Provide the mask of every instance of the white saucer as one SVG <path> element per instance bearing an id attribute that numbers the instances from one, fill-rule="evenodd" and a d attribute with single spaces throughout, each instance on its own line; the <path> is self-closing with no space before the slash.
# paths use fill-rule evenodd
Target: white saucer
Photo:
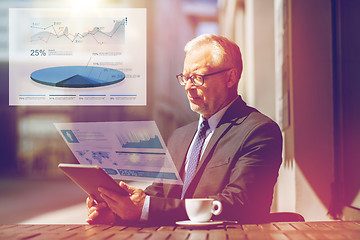
<path id="1" fill-rule="evenodd" d="M 177 221 L 176 224 L 181 226 L 192 227 L 202 227 L 213 226 L 220 225 L 224 223 L 224 221 L 216 221 L 200 222 L 193 222 L 189 220 L 185 220 L 187 221 Z"/>

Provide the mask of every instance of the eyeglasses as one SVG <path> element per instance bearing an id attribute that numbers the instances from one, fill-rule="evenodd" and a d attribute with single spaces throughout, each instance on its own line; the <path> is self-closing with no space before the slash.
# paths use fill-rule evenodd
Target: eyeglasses
<path id="1" fill-rule="evenodd" d="M 194 86 L 202 86 L 204 83 L 204 79 L 205 77 L 217 74 L 230 70 L 232 68 L 227 68 L 229 69 L 226 69 L 216 72 L 204 75 L 194 74 L 190 74 L 192 75 L 188 76 L 181 74 L 176 75 L 176 77 L 180 85 L 184 86 L 189 79 L 190 79 Z"/>

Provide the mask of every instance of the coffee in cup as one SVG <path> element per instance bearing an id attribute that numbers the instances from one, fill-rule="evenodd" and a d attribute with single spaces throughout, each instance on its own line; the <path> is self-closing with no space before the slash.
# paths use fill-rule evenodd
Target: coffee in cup
<path id="1" fill-rule="evenodd" d="M 210 220 L 213 214 L 214 215 L 219 215 L 222 211 L 222 206 L 221 202 L 213 199 L 205 198 L 195 198 L 191 199 L 185 199 L 185 206 L 187 214 L 189 218 L 192 222 L 206 222 Z"/>

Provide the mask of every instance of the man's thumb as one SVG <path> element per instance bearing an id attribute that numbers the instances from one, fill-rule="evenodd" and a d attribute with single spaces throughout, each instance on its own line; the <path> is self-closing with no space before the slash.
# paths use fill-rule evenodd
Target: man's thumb
<path id="1" fill-rule="evenodd" d="M 133 194 L 134 191 L 132 187 L 125 183 L 126 182 L 121 181 L 119 185 L 121 186 L 119 187 L 121 187 L 130 194 Z"/>

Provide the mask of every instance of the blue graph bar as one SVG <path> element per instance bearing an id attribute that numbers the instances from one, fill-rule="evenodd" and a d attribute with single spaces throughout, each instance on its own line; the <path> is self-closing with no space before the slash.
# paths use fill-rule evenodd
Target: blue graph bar
<path id="1" fill-rule="evenodd" d="M 149 171 L 135 170 L 121 169 L 117 169 L 120 175 L 123 176 L 141 177 L 146 178 L 154 178 L 165 179 L 176 180 L 177 178 L 175 174 L 176 173 L 168 172 L 163 172 Z"/>

